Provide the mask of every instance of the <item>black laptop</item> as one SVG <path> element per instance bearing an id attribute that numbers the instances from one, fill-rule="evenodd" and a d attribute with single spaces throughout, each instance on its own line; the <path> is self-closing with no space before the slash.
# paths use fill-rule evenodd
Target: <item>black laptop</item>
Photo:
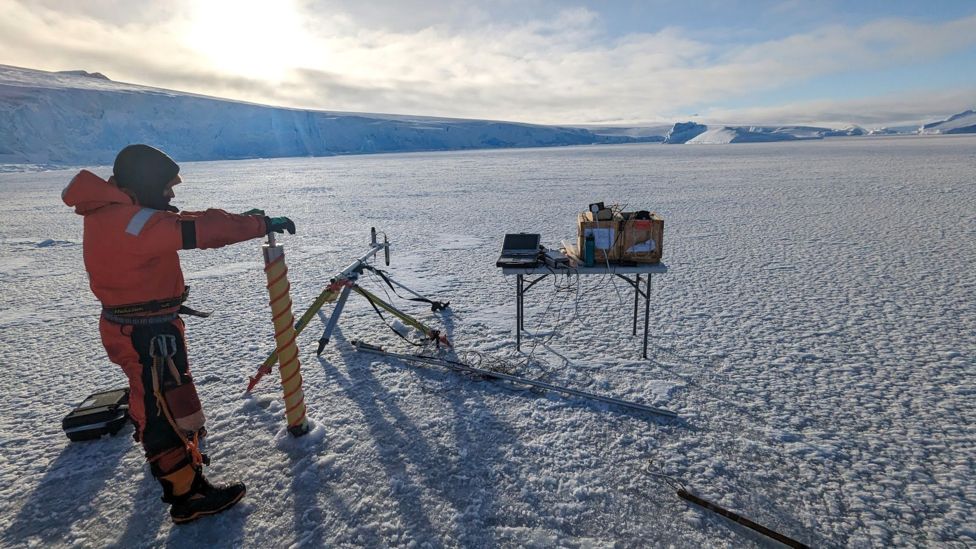
<path id="1" fill-rule="evenodd" d="M 515 234 L 506 234 L 504 240 L 501 254 L 496 263 L 496 267 L 536 267 L 539 261 L 541 236 L 538 234 L 519 233 Z"/>

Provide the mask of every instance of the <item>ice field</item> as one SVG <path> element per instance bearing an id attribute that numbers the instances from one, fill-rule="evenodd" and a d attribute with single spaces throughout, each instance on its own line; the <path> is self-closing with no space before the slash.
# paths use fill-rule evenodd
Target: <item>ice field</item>
<path id="1" fill-rule="evenodd" d="M 414 290 L 452 303 L 447 315 L 392 297 L 399 307 L 448 332 L 460 357 L 509 367 L 519 375 L 670 409 L 680 418 L 669 420 L 358 354 L 349 342 L 356 339 L 411 353 L 361 298 L 351 297 L 335 338 L 318 360 L 313 353 L 325 319 L 316 319 L 299 340 L 312 434 L 296 441 L 285 435 L 281 391 L 271 375 L 247 398 L 247 380 L 274 345 L 258 240 L 223 248 L 181 252 L 193 308 L 216 311 L 210 319 L 186 319 L 191 364 L 208 420 L 209 476 L 216 481 L 238 478 L 248 484 L 248 497 L 226 514 L 174 528 L 129 426 L 114 438 L 69 444 L 59 420 L 89 393 L 126 384 L 121 370 L 107 361 L 97 331 L 98 304 L 89 291 L 82 261 L 82 220 L 60 201 L 60 192 L 77 170 L 0 173 L 0 357 L 0 546 L 347 547 L 603 547 L 610 546 L 743 547 L 772 545 L 744 528 L 682 501 L 655 473 L 670 474 L 698 494 L 812 546 L 972 546 L 976 534 L 976 136 L 847 139 L 721 146 L 631 145 L 184 163 L 174 205 L 194 211 L 214 206 L 238 213 L 255 207 L 296 220 L 298 235 L 283 237 L 296 312 L 300 313 L 338 272 L 367 249 L 370 226 L 388 234 L 393 254 L 389 273 Z M 613 277 L 546 280 L 526 294 L 528 340 L 515 352 L 515 282 L 493 266 L 505 232 L 538 232 L 549 246 L 574 237 L 576 213 L 597 200 L 656 211 L 665 218 L 664 260 L 671 272 L 652 278 L 650 360 L 640 360 L 640 338 L 631 336 L 632 291 Z M 382 286 L 368 276 L 363 285 L 384 297 Z M 105 178 L 112 170 L 90 167 Z"/>

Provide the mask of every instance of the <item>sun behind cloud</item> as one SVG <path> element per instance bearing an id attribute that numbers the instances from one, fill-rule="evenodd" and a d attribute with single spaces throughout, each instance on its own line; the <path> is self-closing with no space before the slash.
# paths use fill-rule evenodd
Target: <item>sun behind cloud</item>
<path id="1" fill-rule="evenodd" d="M 187 45 L 209 60 L 215 71 L 248 76 L 273 81 L 282 81 L 290 69 L 305 65 L 316 56 L 314 44 L 305 28 L 299 11 L 291 0 L 209 0 L 194 5 L 189 26 L 185 38 Z"/>

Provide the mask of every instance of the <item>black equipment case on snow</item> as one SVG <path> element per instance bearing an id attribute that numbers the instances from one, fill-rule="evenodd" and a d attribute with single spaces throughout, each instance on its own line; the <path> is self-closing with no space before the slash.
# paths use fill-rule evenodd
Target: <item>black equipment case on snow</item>
<path id="1" fill-rule="evenodd" d="M 129 388 L 93 393 L 63 419 L 62 426 L 69 439 L 76 441 L 96 439 L 105 434 L 115 435 L 125 424 L 128 419 L 128 410 Z"/>

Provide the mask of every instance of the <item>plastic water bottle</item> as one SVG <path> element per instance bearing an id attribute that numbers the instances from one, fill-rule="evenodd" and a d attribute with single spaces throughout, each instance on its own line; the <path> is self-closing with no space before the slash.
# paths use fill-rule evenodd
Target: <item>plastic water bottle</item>
<path id="1" fill-rule="evenodd" d="M 594 264 L 595 258 L 595 239 L 592 233 L 585 236 L 584 253 L 584 265 L 591 268 Z"/>

